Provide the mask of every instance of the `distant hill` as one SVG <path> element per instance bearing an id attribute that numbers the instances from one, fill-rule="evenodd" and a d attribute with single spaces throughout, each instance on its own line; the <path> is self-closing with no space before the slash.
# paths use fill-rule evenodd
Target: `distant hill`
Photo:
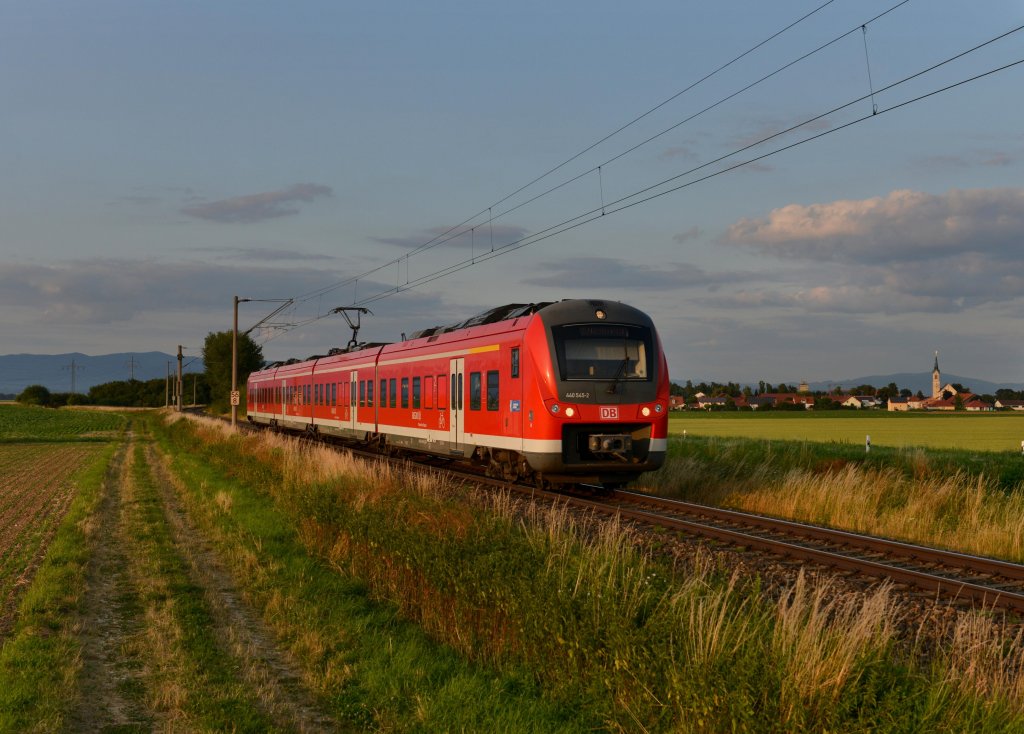
<path id="1" fill-rule="evenodd" d="M 70 392 L 72 380 L 71 364 L 75 365 L 75 390 L 80 393 L 85 393 L 94 385 L 130 379 L 134 371 L 134 378 L 142 381 L 166 377 L 169 361 L 172 374 L 176 373 L 178 356 L 161 352 L 141 353 L 125 353 L 91 356 L 80 353 L 71 353 L 56 355 L 36 355 L 30 354 L 0 355 L 0 393 L 18 394 L 28 385 L 41 384 L 53 392 Z M 201 372 L 205 369 L 202 359 L 185 357 L 183 364 L 187 364 L 184 373 Z"/>
<path id="2" fill-rule="evenodd" d="M 921 373 L 901 373 L 886 375 L 875 375 L 832 381 L 824 381 L 808 383 L 812 391 L 829 391 L 839 385 L 846 391 L 858 386 L 866 384 L 881 388 L 891 383 L 895 383 L 902 389 L 906 388 L 915 393 L 920 390 L 923 394 L 930 396 L 932 387 L 932 372 Z M 942 384 L 958 383 L 978 394 L 994 394 L 997 389 L 1006 388 L 1017 390 L 1024 390 L 1024 383 L 995 383 L 975 378 L 956 375 L 943 372 L 941 376 Z"/>

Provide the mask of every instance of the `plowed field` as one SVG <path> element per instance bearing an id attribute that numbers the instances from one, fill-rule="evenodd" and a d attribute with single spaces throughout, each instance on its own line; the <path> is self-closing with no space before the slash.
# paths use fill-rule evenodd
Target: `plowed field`
<path id="1" fill-rule="evenodd" d="M 29 581 L 46 551 L 48 544 L 74 496 L 75 485 L 71 479 L 72 475 L 103 448 L 101 444 L 0 444 L 0 635 L 6 630 L 11 620 L 19 592 Z"/>

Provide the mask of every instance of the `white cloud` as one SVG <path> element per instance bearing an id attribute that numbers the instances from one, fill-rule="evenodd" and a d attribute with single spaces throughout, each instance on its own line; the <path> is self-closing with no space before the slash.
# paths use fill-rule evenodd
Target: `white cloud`
<path id="1" fill-rule="evenodd" d="M 937 257 L 976 253 L 1005 256 L 1018 260 L 1022 257 L 1020 245 L 1024 238 L 1024 189 L 998 189 L 953 190 L 941 196 L 907 190 L 894 191 L 884 197 L 806 205 L 793 204 L 773 210 L 766 217 L 741 220 L 730 227 L 721 242 L 728 244 L 748 246 L 768 255 L 785 259 L 828 260 L 850 263 L 884 263 L 918 261 Z"/>

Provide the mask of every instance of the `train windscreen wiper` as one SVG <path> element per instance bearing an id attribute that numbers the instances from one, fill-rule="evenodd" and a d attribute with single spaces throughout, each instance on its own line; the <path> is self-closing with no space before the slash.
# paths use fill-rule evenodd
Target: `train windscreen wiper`
<path id="1" fill-rule="evenodd" d="M 620 363 L 612 379 L 612 381 L 606 391 L 607 394 L 616 394 L 618 384 L 624 377 L 630 361 L 628 345 L 628 341 L 624 341 L 624 345 L 625 357 Z"/>

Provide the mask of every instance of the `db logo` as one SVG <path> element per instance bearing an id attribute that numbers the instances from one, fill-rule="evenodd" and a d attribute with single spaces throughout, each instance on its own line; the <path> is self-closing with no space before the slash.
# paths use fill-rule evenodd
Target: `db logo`
<path id="1" fill-rule="evenodd" d="M 618 420 L 618 406 L 600 406 L 600 420 Z"/>

